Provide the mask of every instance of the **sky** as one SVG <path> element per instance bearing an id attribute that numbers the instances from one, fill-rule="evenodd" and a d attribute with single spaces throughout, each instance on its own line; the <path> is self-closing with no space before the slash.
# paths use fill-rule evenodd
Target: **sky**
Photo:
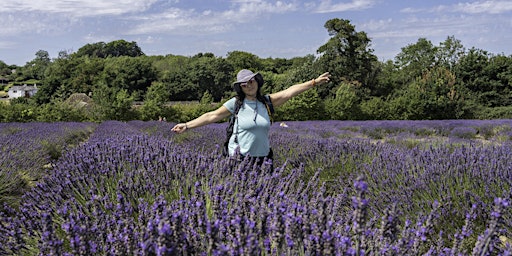
<path id="1" fill-rule="evenodd" d="M 330 37 L 324 26 L 327 21 L 335 18 L 349 20 L 357 32 L 364 31 L 371 40 L 371 48 L 380 61 L 392 60 L 406 46 L 416 43 L 419 38 L 425 38 L 437 46 L 451 36 L 460 41 L 466 49 L 474 48 L 508 56 L 512 55 L 512 0 L 301 0 L 107 0 L 1 0 L 0 5 L 0 60 L 9 65 L 24 65 L 35 58 L 39 50 L 47 51 L 52 59 L 57 58 L 59 52 L 73 53 L 86 44 L 124 40 L 136 43 L 146 55 L 175 55 L 192 56 L 198 53 L 211 53 L 219 57 L 226 57 L 229 52 L 242 51 L 254 54 L 262 58 L 291 58 L 317 54 L 317 49 L 328 41 Z"/>

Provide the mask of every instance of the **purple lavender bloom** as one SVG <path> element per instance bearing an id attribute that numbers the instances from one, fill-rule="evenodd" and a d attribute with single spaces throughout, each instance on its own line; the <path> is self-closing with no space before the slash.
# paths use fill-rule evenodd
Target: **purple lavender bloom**
<path id="1" fill-rule="evenodd" d="M 497 197 L 499 198 L 495 198 L 494 201 L 494 203 L 497 205 L 501 205 L 501 206 L 506 208 L 507 207 L 509 206 L 509 200 L 501 198 Z"/>
<path id="2" fill-rule="evenodd" d="M 367 183 L 361 180 L 357 180 L 354 184 L 354 186 L 358 191 L 365 192 L 367 191 L 368 187 Z"/>
<path id="3" fill-rule="evenodd" d="M 263 254 L 321 255 L 327 252 L 337 255 L 371 254 L 377 252 L 399 255 L 422 254 L 440 255 L 452 253 L 468 254 L 472 249 L 458 246 L 469 244 L 475 231 L 489 229 L 481 235 L 475 252 L 491 252 L 484 247 L 488 240 L 495 255 L 506 254 L 507 248 L 494 243 L 494 237 L 511 227 L 511 214 L 508 210 L 512 160 L 510 142 L 493 143 L 491 136 L 485 145 L 465 139 L 446 140 L 456 126 L 467 125 L 481 132 L 480 125 L 486 125 L 487 134 L 491 135 L 490 122 L 448 121 L 387 121 L 349 122 L 333 121 L 290 123 L 286 130 L 271 131 L 271 140 L 276 153 L 274 173 L 256 172 L 252 167 L 220 157 L 216 149 L 222 141 L 225 126 L 218 124 L 200 128 L 183 136 L 170 133 L 171 124 L 143 122 L 106 122 L 97 125 L 88 140 L 64 151 L 32 189 L 23 195 L 18 210 L 0 215 L 0 245 L 0 254 L 17 255 L 24 251 L 23 242 L 38 240 L 39 251 L 51 250 L 63 255 L 81 252 L 105 252 L 120 255 L 186 254 L 190 255 Z M 418 226 L 411 226 L 410 221 L 432 208 L 439 210 L 425 218 L 420 218 Z M 408 134 L 415 135 L 411 140 L 422 141 L 412 146 L 397 138 Z M 397 209 L 384 217 L 382 212 L 395 202 Z M 49 213 L 56 221 L 50 225 L 40 213 Z M 494 121 L 497 125 L 510 127 L 512 121 Z M 449 251 L 433 243 L 448 245 L 458 243 Z M 15 147 L 1 144 L 12 152 L 24 155 Z M 30 165 L 15 157 L 20 163 L 10 170 Z M 480 226 L 490 212 L 491 218 L 484 228 Z M 442 223 L 453 223 L 446 234 Z M 367 137 L 372 134 L 383 137 L 378 141 Z M 0 171 L 11 162 L 0 162 Z M 463 226 L 458 220 L 470 216 Z M 432 237 L 439 237 L 440 241 L 431 242 Z M 440 204 L 451 206 L 444 210 Z M 37 158 L 31 165 L 39 165 Z"/>

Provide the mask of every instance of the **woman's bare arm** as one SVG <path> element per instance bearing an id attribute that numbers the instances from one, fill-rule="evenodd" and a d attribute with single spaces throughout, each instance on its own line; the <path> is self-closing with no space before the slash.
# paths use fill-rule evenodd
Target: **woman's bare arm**
<path id="1" fill-rule="evenodd" d="M 222 106 L 217 109 L 216 110 L 205 113 L 197 118 L 192 120 L 185 123 L 180 123 L 175 125 L 175 126 L 170 130 L 179 134 L 187 130 L 188 129 L 194 128 L 206 125 L 216 122 L 220 121 L 225 118 L 226 118 L 231 115 L 231 112 L 224 106 Z"/>
<path id="2" fill-rule="evenodd" d="M 328 71 L 317 78 L 310 81 L 304 82 L 305 83 L 296 84 L 288 88 L 278 92 L 270 94 L 271 99 L 274 106 L 279 106 L 283 104 L 290 99 L 311 88 L 315 86 L 323 84 L 329 81 L 330 75 Z"/>

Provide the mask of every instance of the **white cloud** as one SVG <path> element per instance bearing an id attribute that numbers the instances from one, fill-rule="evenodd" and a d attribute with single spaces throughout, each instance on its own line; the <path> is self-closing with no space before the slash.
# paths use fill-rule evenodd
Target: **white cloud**
<path id="1" fill-rule="evenodd" d="M 146 15 L 133 17 L 133 19 L 141 21 L 136 27 L 127 32 L 127 34 L 170 33 L 169 32 L 177 34 L 220 33 L 229 31 L 238 24 L 249 23 L 269 14 L 292 12 L 299 8 L 293 3 L 286 3 L 282 1 L 278 1 L 274 2 L 258 0 L 247 0 L 243 1 L 233 1 L 231 8 L 221 12 L 210 10 L 197 11 L 194 9 L 187 10 L 175 8 L 169 8 L 160 13 Z"/>
<path id="2" fill-rule="evenodd" d="M 287 3 L 282 1 L 278 1 L 272 2 L 274 1 L 252 0 L 248 0 L 246 1 L 234 1 L 236 13 L 241 14 L 245 14 L 268 13 L 283 13 L 296 10 L 297 8 L 296 4 L 292 3 Z"/>
<path id="3" fill-rule="evenodd" d="M 393 24 L 393 19 L 391 18 L 386 18 L 388 19 L 374 20 L 370 20 L 367 22 L 359 26 L 360 29 L 358 30 L 367 31 L 380 31 L 384 30 L 389 29 L 395 26 L 395 24 Z"/>
<path id="4" fill-rule="evenodd" d="M 400 12 L 405 13 L 415 13 L 420 12 L 425 10 L 415 8 L 407 7 L 402 9 L 401 8 Z"/>
<path id="5" fill-rule="evenodd" d="M 504 13 L 512 11 L 512 1 L 485 1 L 481 2 L 464 3 L 460 3 L 455 6 L 454 10 L 466 13 L 470 13 L 474 14 L 479 13 L 484 13 L 495 14 Z"/>
<path id="6" fill-rule="evenodd" d="M 490 1 L 485 1 L 469 2 L 459 3 L 452 5 L 440 5 L 432 7 L 427 9 L 423 8 L 414 8 L 408 7 L 401 10 L 399 10 L 403 13 L 419 13 L 424 12 L 435 13 L 439 13 L 458 12 L 470 14 L 498 14 L 510 12 L 512 11 L 512 1 L 502 1 L 488 0 Z"/>
<path id="7" fill-rule="evenodd" d="M 353 0 L 350 2 L 338 3 L 334 3 L 333 4 L 331 0 L 322 0 L 320 4 L 318 6 L 316 12 L 319 13 L 327 13 L 338 12 L 351 11 L 367 9 L 371 7 L 375 4 L 375 0 Z"/>
<path id="8" fill-rule="evenodd" d="M 125 24 L 122 30 L 118 30 L 119 34 L 132 35 L 139 35 L 151 33 L 167 33 L 171 32 L 177 34 L 220 33 L 232 30 L 233 26 L 250 22 L 270 14 L 280 14 L 297 10 L 299 6 L 294 2 L 255 0 L 247 0 L 231 1 L 229 8 L 224 11 L 185 9 L 173 8 L 178 0 L 163 2 L 156 0 L 70 0 L 66 1 L 54 0 L 1 0 L 0 5 L 0 13 L 5 13 L 4 16 L 15 15 L 12 21 L 3 22 L 6 28 L 0 31 L 0 35 L 11 35 L 30 32 L 37 33 L 62 30 L 66 30 L 71 25 L 86 22 L 83 18 L 94 17 L 106 17 L 113 18 L 117 17 L 117 22 L 122 20 Z M 158 9 L 163 6 L 168 6 L 164 9 Z"/>
<path id="9" fill-rule="evenodd" d="M 410 17 L 410 18 L 392 22 L 390 20 L 374 21 L 363 25 L 370 30 L 369 34 L 373 37 L 378 38 L 416 37 L 414 38 L 424 37 L 428 38 L 433 37 L 444 37 L 452 35 L 461 36 L 471 34 L 482 34 L 482 28 L 495 21 L 483 18 L 481 19 L 474 19 L 474 17 L 461 15 L 457 16 L 446 16 L 434 18 L 426 18 Z"/>
<path id="10" fill-rule="evenodd" d="M 161 39 L 160 37 L 146 36 L 147 37 L 138 38 L 134 41 L 146 44 L 151 44 L 161 41 Z"/>
<path id="11" fill-rule="evenodd" d="M 7 41 L 0 41 L 0 49 L 10 49 L 15 47 L 16 45 L 16 43 L 15 42 Z"/>
<path id="12" fill-rule="evenodd" d="M 220 31 L 224 30 L 231 24 L 222 22 L 218 15 L 211 12 L 206 12 L 198 13 L 193 10 L 185 10 L 174 8 L 170 8 L 161 13 L 133 17 L 133 19 L 139 20 L 138 25 L 134 28 L 127 32 L 127 34 L 143 34 L 172 32 L 185 34 L 203 32 L 201 33 Z"/>
<path id="13" fill-rule="evenodd" d="M 393 19 L 371 20 L 360 25 L 368 34 L 372 41 L 373 46 L 377 46 L 378 53 L 388 59 L 393 57 L 393 47 L 395 54 L 400 51 L 396 46 L 402 47 L 415 42 L 421 37 L 426 38 L 436 44 L 445 40 L 449 36 L 453 36 L 461 41 L 466 48 L 475 47 L 492 51 L 499 52 L 508 47 L 502 43 L 508 41 L 507 36 L 512 24 L 510 16 L 505 14 L 512 11 L 512 1 L 490 1 L 477 1 L 460 3 L 449 5 L 442 5 L 426 7 L 404 7 L 399 11 L 408 15 L 401 17 L 393 17 Z"/>
<path id="14" fill-rule="evenodd" d="M 369 34 L 377 38 L 384 38 L 388 37 L 392 38 L 423 37 L 444 37 L 453 35 L 457 38 L 466 36 L 479 37 L 484 34 L 493 35 L 504 24 L 512 24 L 510 18 L 498 14 L 512 11 L 512 1 L 500 1 L 491 0 L 487 1 L 481 1 L 460 3 L 452 5 L 443 5 L 433 6 L 429 8 L 413 8 L 409 7 L 401 9 L 401 12 L 411 14 L 408 17 L 391 23 L 379 21 L 384 24 L 387 24 L 388 28 L 379 28 Z M 369 28 L 376 27 L 376 22 L 364 24 Z"/>
<path id="15" fill-rule="evenodd" d="M 90 33 L 82 37 L 83 41 L 89 43 L 104 42 L 108 42 L 117 40 L 120 38 L 118 38 L 114 35 L 98 35 Z"/>
<path id="16" fill-rule="evenodd" d="M 10 36 L 27 33 L 42 34 L 51 34 L 67 32 L 72 25 L 79 25 L 83 22 L 82 18 L 114 15 L 115 16 L 123 14 L 143 11 L 148 9 L 156 0 L 113 0 L 109 1 L 99 0 L 69 0 L 65 1 L 53 0 L 2 0 L 0 3 L 0 13 L 2 17 L 2 28 L 0 31 L 0 36 Z"/>
<path id="17" fill-rule="evenodd" d="M 50 34 L 55 33 L 61 31 L 66 31 L 67 27 L 75 21 L 56 15 L 51 15 L 31 13 L 20 13 L 18 14 L 7 14 L 2 17 L 2 29 L 0 29 L 0 36 L 11 36 L 24 33 L 46 33 Z"/>
<path id="18" fill-rule="evenodd" d="M 83 17 L 105 15 L 119 15 L 127 13 L 140 12 L 148 9 L 148 8 L 158 0 L 111 0 L 107 1 L 103 0 L 69 0 L 65 1 L 57 0 L 2 0 L 0 3 L 0 13 L 25 12 L 60 13 L 75 17 Z"/>

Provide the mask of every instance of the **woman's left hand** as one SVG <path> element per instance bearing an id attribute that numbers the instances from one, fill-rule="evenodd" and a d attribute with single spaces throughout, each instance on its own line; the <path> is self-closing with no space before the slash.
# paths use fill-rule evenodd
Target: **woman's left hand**
<path id="1" fill-rule="evenodd" d="M 314 79 L 314 85 L 320 85 L 326 83 L 330 81 L 330 76 L 332 76 L 328 73 L 330 72 L 326 72 L 324 73 L 318 77 L 319 78 Z"/>

